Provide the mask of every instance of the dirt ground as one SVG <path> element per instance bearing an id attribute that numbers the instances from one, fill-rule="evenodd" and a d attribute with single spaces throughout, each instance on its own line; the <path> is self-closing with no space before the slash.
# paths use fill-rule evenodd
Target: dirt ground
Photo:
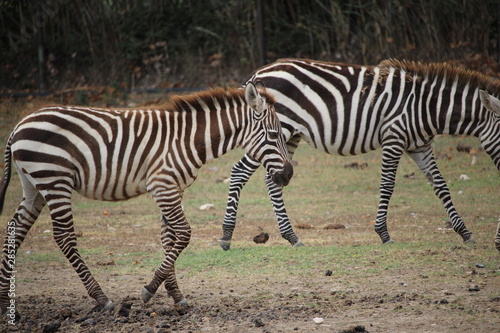
<path id="1" fill-rule="evenodd" d="M 180 332 L 405 332 L 500 332 L 500 297 L 496 297 L 500 287 L 496 269 L 479 267 L 448 285 L 437 277 L 426 275 L 409 267 L 399 269 L 387 275 L 367 276 L 365 280 L 334 279 L 321 269 L 313 270 L 309 279 L 302 279 L 294 275 L 287 278 L 265 275 L 251 281 L 238 278 L 237 272 L 221 279 L 178 276 L 180 285 L 190 304 L 189 308 L 176 308 L 161 288 L 149 304 L 143 304 L 139 296 L 140 288 L 153 276 L 149 269 L 135 274 L 108 273 L 104 270 L 94 270 L 94 275 L 116 306 L 112 312 L 93 312 L 94 301 L 89 298 L 72 268 L 64 261 L 22 262 L 18 266 L 18 276 L 23 277 L 17 286 L 16 307 L 23 317 L 13 326 L 2 320 L 0 327 L 1 332 L 149 332 L 153 333 Z M 45 246 L 49 237 L 34 237 L 29 240 L 31 249 Z M 459 258 L 472 250 L 464 245 L 457 244 L 455 252 Z M 431 257 L 437 253 L 424 249 L 422 253 Z M 130 244 L 143 242 L 132 237 L 127 240 Z M 493 249 L 490 243 L 482 246 Z"/>

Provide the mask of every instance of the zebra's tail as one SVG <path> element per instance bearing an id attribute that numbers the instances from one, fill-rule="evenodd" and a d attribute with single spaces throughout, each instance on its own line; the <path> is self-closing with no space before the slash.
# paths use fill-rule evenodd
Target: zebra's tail
<path id="1" fill-rule="evenodd" d="M 13 137 L 9 137 L 5 150 L 4 169 L 4 174 L 0 184 L 0 214 L 2 214 L 4 203 L 6 192 L 10 181 L 11 175 L 11 138 Z"/>

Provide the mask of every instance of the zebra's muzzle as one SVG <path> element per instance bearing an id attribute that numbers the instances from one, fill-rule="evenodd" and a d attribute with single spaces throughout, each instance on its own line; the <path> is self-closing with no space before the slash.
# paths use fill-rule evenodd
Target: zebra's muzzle
<path id="1" fill-rule="evenodd" d="M 293 175 L 293 167 L 291 163 L 289 162 L 285 162 L 284 167 L 282 171 L 275 172 L 272 176 L 272 180 L 278 185 L 282 186 L 286 186 L 290 183 L 289 182 Z"/>

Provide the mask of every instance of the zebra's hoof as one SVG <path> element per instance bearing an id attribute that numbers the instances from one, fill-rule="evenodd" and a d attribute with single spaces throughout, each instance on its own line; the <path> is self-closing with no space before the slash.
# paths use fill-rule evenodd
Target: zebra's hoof
<path id="1" fill-rule="evenodd" d="M 111 311 L 113 310 L 115 306 L 113 302 L 110 299 L 103 307 L 101 311 Z"/>
<path id="2" fill-rule="evenodd" d="M 189 308 L 189 306 L 187 301 L 185 298 L 180 301 L 174 304 L 174 309 L 179 315 L 183 315 L 187 313 Z"/>
<path id="3" fill-rule="evenodd" d="M 475 239 L 474 239 L 472 235 L 467 239 L 463 241 L 465 242 L 463 243 L 470 244 L 475 244 L 477 243 Z"/>
<path id="4" fill-rule="evenodd" d="M 184 306 L 188 306 L 188 303 L 186 299 L 184 297 L 182 300 L 174 304 L 177 305 Z"/>
<path id="5" fill-rule="evenodd" d="M 152 298 L 154 294 L 150 292 L 144 287 L 143 286 L 141 293 L 141 299 L 142 299 L 144 303 L 146 303 Z"/>
<path id="6" fill-rule="evenodd" d="M 392 244 L 395 242 L 391 239 L 388 240 L 382 243 L 385 244 Z"/>
<path id="7" fill-rule="evenodd" d="M 292 246 L 295 248 L 300 247 L 302 247 L 306 245 L 301 241 L 300 240 Z"/>
<path id="8" fill-rule="evenodd" d="M 228 241 L 220 239 L 221 240 L 218 240 L 219 245 L 221 246 L 224 251 L 226 251 L 230 250 L 231 241 Z"/>
<path id="9" fill-rule="evenodd" d="M 109 300 L 104 304 L 100 303 L 94 306 L 88 313 L 89 314 L 101 312 L 105 312 L 107 311 L 111 312 L 114 308 L 114 303 L 110 300 Z"/>

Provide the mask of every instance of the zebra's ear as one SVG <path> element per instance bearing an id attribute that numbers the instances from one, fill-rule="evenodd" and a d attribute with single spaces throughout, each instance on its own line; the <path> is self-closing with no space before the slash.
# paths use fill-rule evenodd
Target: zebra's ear
<path id="1" fill-rule="evenodd" d="M 246 87 L 245 94 L 245 98 L 248 105 L 254 110 L 258 113 L 261 113 L 265 108 L 265 104 L 266 104 L 264 99 L 258 92 L 254 84 L 255 83 L 249 82 Z"/>
<path id="2" fill-rule="evenodd" d="M 484 107 L 488 109 L 490 111 L 496 113 L 499 117 L 500 115 L 500 100 L 491 95 L 490 95 L 486 92 L 482 90 L 479 91 L 480 95 L 480 99 Z"/>

